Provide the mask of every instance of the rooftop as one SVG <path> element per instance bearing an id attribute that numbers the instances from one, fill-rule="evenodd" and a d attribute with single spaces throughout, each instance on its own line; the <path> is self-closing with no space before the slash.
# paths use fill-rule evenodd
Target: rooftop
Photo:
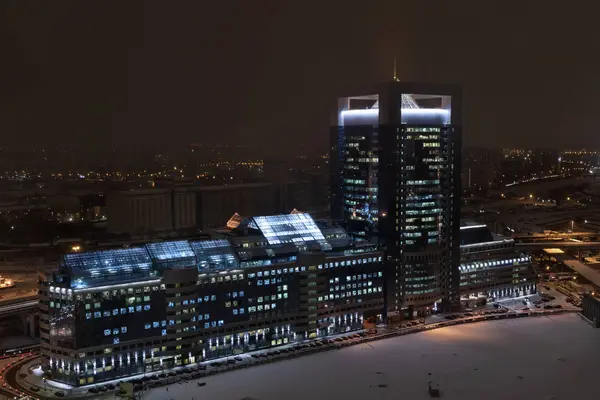
<path id="1" fill-rule="evenodd" d="M 292 261 L 298 253 L 316 250 L 330 252 L 334 250 L 344 250 L 352 245 L 346 232 L 339 226 L 315 222 L 309 214 L 302 213 L 244 218 L 236 214 L 229 222 L 235 221 L 236 226 L 220 232 L 222 238 L 201 240 L 181 240 L 145 243 L 135 247 L 63 254 L 60 271 L 70 277 L 70 287 L 77 289 L 104 285 L 116 282 L 125 282 L 129 280 L 154 279 L 166 268 L 176 268 L 197 267 L 199 272 L 272 264 Z"/>
<path id="2" fill-rule="evenodd" d="M 461 226 L 460 231 L 460 246 L 471 245 L 481 243 L 486 243 L 495 241 L 495 239 L 490 231 L 486 225 L 469 225 L 465 226 Z"/>

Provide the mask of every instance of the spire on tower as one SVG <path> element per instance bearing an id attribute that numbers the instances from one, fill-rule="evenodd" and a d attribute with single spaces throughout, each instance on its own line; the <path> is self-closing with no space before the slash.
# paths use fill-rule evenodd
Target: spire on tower
<path id="1" fill-rule="evenodd" d="M 393 81 L 398 81 L 397 74 L 397 61 L 396 57 L 394 57 L 393 66 Z"/>

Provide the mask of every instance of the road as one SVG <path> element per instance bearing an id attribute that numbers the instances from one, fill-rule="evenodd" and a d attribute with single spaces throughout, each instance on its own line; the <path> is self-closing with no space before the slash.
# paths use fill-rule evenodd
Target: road
<path id="1" fill-rule="evenodd" d="M 550 247 L 554 248 L 567 247 L 600 247 L 600 242 L 595 241 L 595 242 L 588 241 L 588 242 L 559 241 L 558 241 L 549 241 L 545 242 L 521 243 L 514 243 L 518 247 L 524 247 L 539 248 Z"/>
<path id="2" fill-rule="evenodd" d="M 37 294 L 38 286 L 36 273 L 7 273 L 0 271 L 0 275 L 4 278 L 13 279 L 17 285 L 13 288 L 5 289 L 0 290 L 0 305 L 6 301 L 11 301 L 15 299 L 27 297 Z"/>
<path id="3" fill-rule="evenodd" d="M 28 300 L 20 302 L 13 304 L 4 305 L 0 306 L 0 315 L 8 313 L 12 313 L 17 311 L 35 307 L 37 307 L 38 303 L 38 302 L 37 298 L 36 300 Z"/>

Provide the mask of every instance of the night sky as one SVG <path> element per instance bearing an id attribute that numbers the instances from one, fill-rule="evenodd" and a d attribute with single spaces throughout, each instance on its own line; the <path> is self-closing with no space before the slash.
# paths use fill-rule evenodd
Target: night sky
<path id="1" fill-rule="evenodd" d="M 466 145 L 548 147 L 599 147 L 598 127 L 600 52 L 598 9 L 591 1 L 358 1 L 322 0 L 318 1 L 254 0 L 136 2 L 132 1 L 5 1 L 0 2 L 0 144 L 14 145 L 85 144 L 92 147 L 127 147 L 146 142 L 148 148 L 182 147 L 191 142 L 264 142 L 279 150 L 302 151 L 298 144 L 327 151 L 329 114 L 337 96 L 360 84 L 391 79 L 394 54 L 398 57 L 399 79 L 462 84 L 464 99 L 464 141 Z"/>

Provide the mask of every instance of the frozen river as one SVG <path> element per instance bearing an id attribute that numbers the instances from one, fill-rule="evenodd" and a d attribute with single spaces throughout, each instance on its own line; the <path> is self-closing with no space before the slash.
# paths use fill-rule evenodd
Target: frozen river
<path id="1" fill-rule="evenodd" d="M 506 400 L 534 399 L 547 400 L 598 399 L 598 380 L 600 368 L 600 329 L 593 329 L 573 313 L 558 316 L 496 321 L 457 326 L 365 344 L 222 374 L 202 379 L 207 385 L 199 388 L 195 381 L 170 386 L 168 392 L 163 388 L 154 389 L 145 395 L 143 399 L 162 400 L 174 399 L 181 400 L 240 400 L 248 397 L 258 400 L 300 400 L 429 399 L 427 386 L 430 381 L 441 390 L 443 399 Z"/>

